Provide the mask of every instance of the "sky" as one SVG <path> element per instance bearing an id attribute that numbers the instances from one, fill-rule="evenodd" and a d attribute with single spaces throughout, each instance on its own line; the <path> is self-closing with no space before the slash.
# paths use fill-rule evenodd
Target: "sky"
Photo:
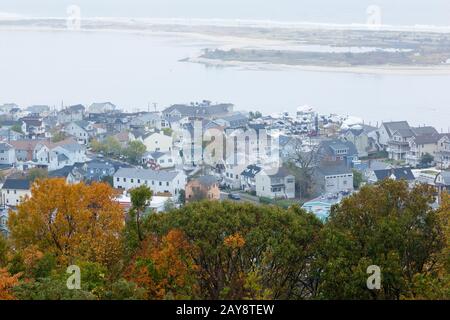
<path id="1" fill-rule="evenodd" d="M 242 19 L 288 21 L 301 21 L 327 23 L 364 23 L 366 19 L 366 9 L 371 5 L 378 5 L 381 9 L 384 24 L 401 25 L 450 25 L 450 1 L 446 0 L 37 0 L 0 0 L 0 12 L 14 13 L 35 16 L 65 16 L 67 6 L 72 5 L 78 5 L 81 9 L 83 16 L 90 17 L 100 16 L 115 17 L 182 18 L 201 18 Z"/>

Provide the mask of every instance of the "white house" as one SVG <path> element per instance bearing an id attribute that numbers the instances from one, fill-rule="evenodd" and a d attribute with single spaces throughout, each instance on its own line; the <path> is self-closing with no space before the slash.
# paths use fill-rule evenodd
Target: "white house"
<path id="1" fill-rule="evenodd" d="M 1 189 L 1 204 L 4 206 L 16 206 L 20 204 L 27 196 L 30 197 L 31 195 L 31 184 L 29 180 L 25 179 L 19 179 L 7 178 L 3 185 Z"/>
<path id="2" fill-rule="evenodd" d="M 167 152 L 172 151 L 173 139 L 172 137 L 159 132 L 153 132 L 145 133 L 141 131 L 130 131 L 130 137 L 131 141 L 137 140 L 142 142 L 146 147 L 148 152 Z"/>
<path id="3" fill-rule="evenodd" d="M 267 171 L 263 169 L 255 177 L 256 191 L 257 196 L 261 197 L 265 197 L 273 199 L 278 198 L 285 198 L 290 199 L 295 198 L 295 177 L 289 173 L 286 169 L 280 168 L 275 172 Z"/>
<path id="4" fill-rule="evenodd" d="M 57 143 L 53 143 L 47 140 L 40 142 L 35 146 L 33 154 L 33 161 L 39 166 L 43 166 L 48 168 L 48 171 L 58 170 L 66 166 L 70 166 L 76 163 L 82 163 L 87 160 L 85 147 L 72 139 L 68 139 Z"/>
<path id="5" fill-rule="evenodd" d="M 77 142 L 81 144 L 88 144 L 90 139 L 93 135 L 95 130 L 92 123 L 83 120 L 81 121 L 74 121 L 64 126 L 64 132 L 76 138 Z"/>
<path id="6" fill-rule="evenodd" d="M 173 168 L 175 165 L 175 161 L 171 153 L 169 152 L 164 153 L 162 152 L 154 151 L 156 152 L 148 152 L 143 155 L 142 159 L 142 163 L 153 169 L 164 169 Z"/>
<path id="7" fill-rule="evenodd" d="M 438 164 L 440 168 L 447 169 L 445 168 L 450 168 L 450 134 L 442 134 L 441 137 L 438 142 L 437 147 L 436 157 L 435 159 Z"/>
<path id="8" fill-rule="evenodd" d="M 323 166 L 319 167 L 315 170 L 316 182 L 319 191 L 323 194 L 336 194 L 342 192 L 346 192 L 354 190 L 353 179 L 353 171 L 344 165 L 334 165 L 332 166 Z"/>
<path id="9" fill-rule="evenodd" d="M 180 190 L 184 190 L 187 182 L 187 176 L 181 171 L 158 171 L 150 169 L 120 168 L 113 176 L 114 184 L 113 182 L 114 188 L 129 190 L 144 185 L 148 186 L 154 193 L 154 195 L 170 193 L 174 199 L 179 196 Z"/>
<path id="10" fill-rule="evenodd" d="M 15 154 L 15 150 L 13 146 L 7 143 L 1 141 L 0 146 L 0 164 L 7 165 L 12 165 L 15 163 L 16 159 Z"/>

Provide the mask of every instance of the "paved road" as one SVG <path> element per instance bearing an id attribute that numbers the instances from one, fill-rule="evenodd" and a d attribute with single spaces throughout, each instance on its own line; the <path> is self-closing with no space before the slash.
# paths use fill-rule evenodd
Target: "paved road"
<path id="1" fill-rule="evenodd" d="M 238 193 L 241 197 L 241 200 L 233 200 L 228 198 L 228 195 L 231 193 L 227 192 L 221 191 L 221 200 L 228 200 L 236 202 L 246 202 L 259 204 L 259 200 L 258 197 L 255 197 L 247 194 L 239 193 Z M 238 192 L 230 192 L 232 193 L 236 193 Z"/>

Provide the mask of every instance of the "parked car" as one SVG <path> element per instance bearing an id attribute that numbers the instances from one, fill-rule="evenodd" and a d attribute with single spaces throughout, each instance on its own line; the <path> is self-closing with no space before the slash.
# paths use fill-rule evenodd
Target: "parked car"
<path id="1" fill-rule="evenodd" d="M 230 193 L 228 196 L 229 199 L 236 200 L 241 200 L 241 196 L 238 194 L 234 193 Z"/>

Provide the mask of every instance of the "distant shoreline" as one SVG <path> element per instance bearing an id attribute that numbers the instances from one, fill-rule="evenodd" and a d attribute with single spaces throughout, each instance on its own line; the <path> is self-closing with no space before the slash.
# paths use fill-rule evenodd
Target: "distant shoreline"
<path id="1" fill-rule="evenodd" d="M 338 67 L 334 66 L 294 65 L 259 62 L 227 61 L 212 59 L 210 59 L 199 57 L 183 59 L 183 62 L 188 62 L 201 64 L 212 67 L 222 67 L 239 68 L 247 70 L 263 70 L 261 71 L 272 70 L 276 71 L 285 70 L 300 70 L 314 72 L 335 72 L 359 74 L 390 75 L 450 75 L 450 66 L 435 66 L 431 67 L 419 66 L 392 66 L 388 65 L 380 66 L 370 66 Z"/>

